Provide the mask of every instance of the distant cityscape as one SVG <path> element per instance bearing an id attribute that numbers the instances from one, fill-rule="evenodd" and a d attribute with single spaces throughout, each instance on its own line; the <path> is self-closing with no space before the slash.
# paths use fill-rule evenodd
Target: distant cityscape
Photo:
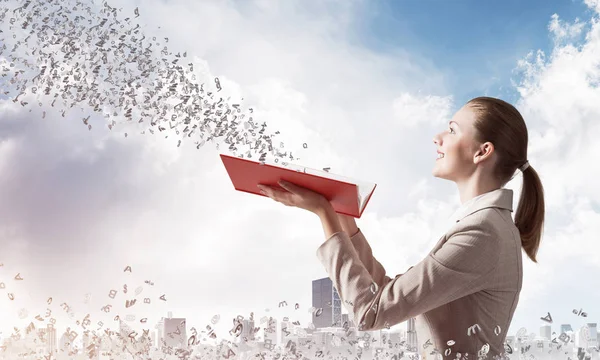
<path id="1" fill-rule="evenodd" d="M 0 359 L 34 359 L 38 360 L 87 359 L 93 360 L 156 359 L 238 359 L 261 358 L 278 359 L 282 356 L 297 359 L 325 358 L 330 359 L 412 359 L 441 357 L 445 351 L 446 358 L 456 358 L 449 349 L 436 349 L 428 342 L 419 347 L 419 340 L 415 328 L 415 318 L 407 320 L 407 331 L 385 329 L 370 331 L 358 331 L 351 314 L 342 314 L 342 301 L 329 277 L 312 281 L 312 321 L 306 328 L 284 316 L 281 322 L 272 317 L 264 317 L 257 323 L 252 314 L 248 319 L 238 316 L 230 333 L 233 340 L 218 339 L 210 325 L 198 332 L 195 328 L 187 329 L 186 318 L 173 318 L 170 312 L 153 326 L 139 334 L 123 321 L 119 320 L 119 331 L 84 329 L 81 335 L 69 328 L 59 336 L 53 323 L 39 329 L 32 323 L 23 330 L 15 329 L 12 335 L 0 339 Z M 538 334 L 521 329 L 514 335 L 507 335 L 504 347 L 507 357 L 513 359 L 535 359 L 600 360 L 599 348 L 600 338 L 596 323 L 589 323 L 575 331 L 570 324 L 561 324 L 559 333 L 553 332 L 551 324 L 541 326 Z"/>

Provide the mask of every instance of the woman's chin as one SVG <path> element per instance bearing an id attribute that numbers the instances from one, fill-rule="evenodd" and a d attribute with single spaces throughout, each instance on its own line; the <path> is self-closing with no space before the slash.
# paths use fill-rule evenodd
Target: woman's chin
<path id="1" fill-rule="evenodd" d="M 432 171 L 433 178 L 434 177 L 442 179 L 447 179 L 445 175 L 444 177 L 444 173 L 437 168 L 434 168 Z"/>

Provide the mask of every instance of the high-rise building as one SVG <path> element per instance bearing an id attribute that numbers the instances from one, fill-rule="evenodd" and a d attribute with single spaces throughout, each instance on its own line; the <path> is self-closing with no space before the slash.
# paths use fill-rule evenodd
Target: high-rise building
<path id="1" fill-rule="evenodd" d="M 407 322 L 407 344 L 410 350 L 415 349 L 418 347 L 416 328 L 416 319 L 414 318 L 409 318 Z"/>
<path id="2" fill-rule="evenodd" d="M 270 344 L 277 345 L 277 320 L 270 316 L 267 324 L 264 329 L 263 334 L 264 338 L 263 341 L 267 342 L 267 340 L 270 340 Z"/>
<path id="3" fill-rule="evenodd" d="M 100 350 L 98 345 L 93 341 L 93 337 L 89 331 L 85 331 L 82 336 L 82 347 L 80 351 L 85 354 L 85 358 L 91 360 L 98 360 L 100 357 Z"/>
<path id="4" fill-rule="evenodd" d="M 347 323 L 347 326 L 350 327 L 352 326 L 349 316 L 349 314 L 342 314 L 341 317 L 341 323 L 339 327 L 344 327 L 344 324 Z"/>
<path id="5" fill-rule="evenodd" d="M 327 337 L 327 333 L 322 331 L 318 331 L 318 329 L 316 332 L 312 334 L 313 340 L 319 347 L 323 347 L 326 345 Z"/>
<path id="6" fill-rule="evenodd" d="M 240 334 L 236 339 L 237 342 L 247 341 L 251 341 L 255 340 L 254 325 L 255 327 L 254 320 L 244 319 L 242 321 L 241 319 L 242 326 L 242 330 Z"/>
<path id="7" fill-rule="evenodd" d="M 81 336 L 82 336 L 82 346 L 81 351 L 86 354 L 86 358 L 88 358 L 94 360 L 98 358 L 99 357 L 99 353 L 95 345 L 92 341 L 92 336 L 91 336 L 89 331 L 85 331 Z"/>
<path id="8" fill-rule="evenodd" d="M 73 345 L 71 340 L 69 337 L 70 332 L 70 328 L 69 328 L 64 332 L 60 338 L 59 343 L 59 348 L 61 352 L 65 352 L 67 353 L 73 350 Z"/>
<path id="9" fill-rule="evenodd" d="M 82 335 L 83 340 L 82 341 L 82 345 L 84 349 L 88 347 L 90 343 L 90 337 L 89 332 L 84 332 Z"/>
<path id="10" fill-rule="evenodd" d="M 186 318 L 165 318 L 164 320 L 163 335 L 166 346 L 169 346 L 173 348 L 184 348 L 187 346 L 186 327 Z"/>
<path id="11" fill-rule="evenodd" d="M 285 345 L 287 343 L 288 339 L 289 336 L 292 335 L 293 326 L 292 322 L 288 321 L 285 321 L 286 320 L 284 317 L 284 321 L 283 320 L 280 324 L 281 328 L 280 336 L 280 343 Z"/>
<path id="12" fill-rule="evenodd" d="M 514 350 L 516 340 L 514 335 L 507 335 L 505 339 L 505 343 L 510 347 L 507 351 L 509 351 L 510 352 L 513 348 Z"/>
<path id="13" fill-rule="evenodd" d="M 573 331 L 573 330 L 570 324 L 562 324 L 561 327 L 561 333 L 567 333 L 569 331 Z"/>
<path id="14" fill-rule="evenodd" d="M 541 337 L 547 340 L 552 340 L 551 337 L 551 325 L 544 325 L 540 327 L 540 337 Z"/>
<path id="15" fill-rule="evenodd" d="M 392 346 L 401 342 L 405 336 L 406 335 L 402 334 L 402 331 L 393 331 L 395 332 L 390 332 L 388 336 L 389 340 L 388 344 Z"/>
<path id="16" fill-rule="evenodd" d="M 156 346 L 157 336 L 157 331 L 155 330 L 151 330 L 153 331 L 150 331 L 151 344 L 154 346 Z"/>
<path id="17" fill-rule="evenodd" d="M 590 341 L 589 342 L 589 346 L 594 347 L 600 345 L 598 342 L 598 338 L 597 323 L 587 323 L 587 324 L 589 331 L 589 337 Z"/>
<path id="18" fill-rule="evenodd" d="M 119 319 L 119 332 L 120 336 L 123 340 L 121 343 L 122 349 L 124 354 L 128 354 L 132 355 L 137 352 L 137 341 L 132 341 L 135 337 L 136 332 L 126 323 L 123 320 Z M 125 355 L 126 357 L 129 355 Z"/>
<path id="19" fill-rule="evenodd" d="M 317 309 L 312 313 L 312 322 L 316 328 L 321 328 L 335 326 L 342 326 L 341 319 L 341 300 L 337 291 L 333 285 L 332 280 L 328 277 L 312 281 L 312 306 Z"/>
<path id="20" fill-rule="evenodd" d="M 57 339 L 56 330 L 53 326 L 52 324 L 48 324 L 46 330 L 47 348 L 47 352 L 51 354 L 55 354 L 57 350 Z"/>
<path id="21" fill-rule="evenodd" d="M 164 346 L 165 337 L 164 330 L 164 319 L 166 318 L 161 318 L 157 323 L 155 327 L 156 331 L 156 335 L 155 346 L 160 350 L 162 346 Z"/>
<path id="22" fill-rule="evenodd" d="M 582 326 L 579 330 L 575 332 L 575 339 L 574 343 L 576 348 L 577 347 L 587 349 L 589 341 L 589 328 L 586 326 Z"/>
<path id="23" fill-rule="evenodd" d="M 382 347 L 383 345 L 382 339 L 383 333 L 382 329 L 377 330 L 361 331 L 358 333 L 362 336 L 366 335 L 364 334 L 370 334 L 367 336 L 369 340 L 368 341 L 369 345 L 368 346 L 373 348 L 376 347 Z"/>

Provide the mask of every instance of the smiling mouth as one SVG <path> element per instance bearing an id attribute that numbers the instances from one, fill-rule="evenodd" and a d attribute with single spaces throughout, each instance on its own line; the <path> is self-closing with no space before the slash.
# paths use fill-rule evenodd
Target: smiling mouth
<path id="1" fill-rule="evenodd" d="M 444 158 L 445 155 L 442 153 L 438 153 L 438 157 L 437 157 L 436 161 L 440 159 Z"/>

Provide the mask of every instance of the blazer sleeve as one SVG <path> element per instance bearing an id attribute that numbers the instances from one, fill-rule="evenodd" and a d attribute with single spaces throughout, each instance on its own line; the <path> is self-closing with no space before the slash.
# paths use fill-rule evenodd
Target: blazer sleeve
<path id="1" fill-rule="evenodd" d="M 384 267 L 372 256 L 372 250 L 360 228 L 359 228 L 358 232 L 350 237 L 350 240 L 353 246 L 356 251 L 360 261 L 373 279 L 379 287 L 382 287 L 383 285 L 391 280 L 386 274 Z"/>
<path id="2" fill-rule="evenodd" d="M 466 224 L 458 231 L 450 236 L 444 244 L 402 275 L 392 279 L 382 274 L 376 265 L 370 269 L 362 262 L 359 253 L 346 233 L 342 232 L 335 233 L 317 249 L 317 257 L 321 261 L 344 303 L 349 302 L 355 320 L 361 331 L 377 330 L 400 323 L 452 301 L 484 289 L 498 261 L 499 244 L 490 227 L 479 224 Z M 369 270 L 374 269 L 382 284 L 378 284 Z"/>

